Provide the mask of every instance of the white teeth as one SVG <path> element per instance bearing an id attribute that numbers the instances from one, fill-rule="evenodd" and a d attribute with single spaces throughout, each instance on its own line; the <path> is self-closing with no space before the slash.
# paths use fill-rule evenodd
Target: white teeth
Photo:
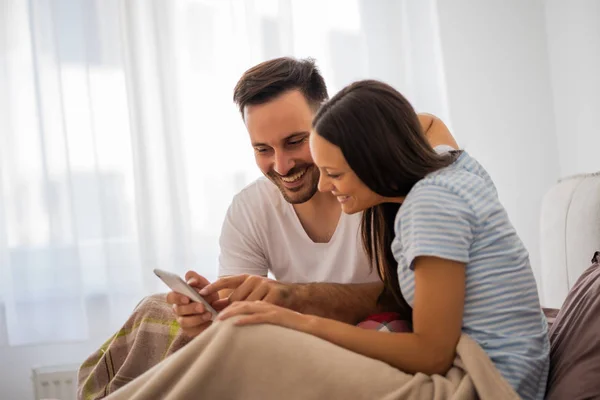
<path id="1" fill-rule="evenodd" d="M 307 169 L 304 169 L 304 170 L 290 176 L 285 177 L 281 177 L 282 180 L 287 183 L 292 183 L 299 180 L 305 173 Z"/>

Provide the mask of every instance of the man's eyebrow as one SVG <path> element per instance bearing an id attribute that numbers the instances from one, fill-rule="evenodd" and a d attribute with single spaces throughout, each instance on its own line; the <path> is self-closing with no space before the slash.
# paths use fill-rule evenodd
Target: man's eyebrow
<path id="1" fill-rule="evenodd" d="M 309 135 L 311 133 L 308 131 L 302 131 L 300 132 L 295 132 L 285 137 L 284 140 L 288 140 L 297 136 Z"/>
<path id="2" fill-rule="evenodd" d="M 284 138 L 283 137 L 283 141 L 287 141 L 288 140 L 298 136 L 308 135 L 311 133 L 308 131 L 298 131 L 300 132 L 295 132 L 290 134 Z M 252 146 L 254 147 L 258 147 L 265 146 L 269 147 L 270 146 L 265 143 L 257 142 L 252 142 Z"/>

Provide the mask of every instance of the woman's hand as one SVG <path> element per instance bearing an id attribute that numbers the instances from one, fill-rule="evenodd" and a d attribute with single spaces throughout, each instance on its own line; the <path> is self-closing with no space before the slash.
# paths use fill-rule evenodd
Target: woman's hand
<path id="1" fill-rule="evenodd" d="M 236 321 L 236 325 L 269 324 L 276 325 L 308 333 L 312 321 L 316 317 L 299 313 L 286 308 L 262 301 L 238 301 L 229 306 L 219 314 L 218 320 L 223 320 L 240 315 L 245 316 Z"/>

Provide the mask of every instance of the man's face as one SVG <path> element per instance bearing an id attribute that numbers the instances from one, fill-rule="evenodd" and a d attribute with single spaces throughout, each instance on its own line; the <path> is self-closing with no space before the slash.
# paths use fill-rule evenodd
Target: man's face
<path id="1" fill-rule="evenodd" d="M 263 173 L 269 179 L 279 188 L 286 201 L 293 204 L 303 203 L 311 199 L 316 192 L 319 179 L 319 171 L 312 159 L 309 147 L 309 137 L 314 114 L 307 101 L 300 91 L 294 90 L 285 93 L 264 104 L 246 106 L 244 110 L 244 118 L 255 153 L 256 163 Z"/>

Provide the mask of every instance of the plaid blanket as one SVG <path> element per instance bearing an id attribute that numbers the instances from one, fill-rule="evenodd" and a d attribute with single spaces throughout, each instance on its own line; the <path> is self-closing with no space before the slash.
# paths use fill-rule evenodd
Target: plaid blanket
<path id="1" fill-rule="evenodd" d="M 183 347 L 193 339 L 183 333 L 174 317 L 171 306 L 167 303 L 165 293 L 148 297 L 139 303 L 132 314 L 119 331 L 108 340 L 81 365 L 78 374 L 77 398 L 81 400 L 91 400 L 102 399 L 153 367 L 167 357 Z M 406 332 L 411 330 L 409 322 L 399 320 L 399 314 L 393 313 L 384 313 L 371 316 L 357 325 L 363 328 L 391 332 Z"/>
<path id="2" fill-rule="evenodd" d="M 100 399 L 115 391 L 151 368 L 167 357 L 183 347 L 192 339 L 185 335 L 174 318 L 171 306 L 167 303 L 165 293 L 148 297 L 139 303 L 132 314 L 119 331 L 110 338 L 79 367 L 78 376 L 77 398 L 87 400 Z"/>

